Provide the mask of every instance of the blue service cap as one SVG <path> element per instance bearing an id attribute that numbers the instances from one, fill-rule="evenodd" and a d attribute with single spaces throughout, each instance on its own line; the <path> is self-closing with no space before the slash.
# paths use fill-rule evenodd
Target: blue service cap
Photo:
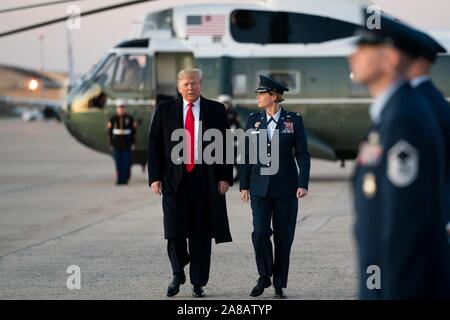
<path id="1" fill-rule="evenodd" d="M 356 41 L 357 44 L 368 44 L 374 45 L 389 44 L 402 51 L 412 57 L 416 57 L 419 56 L 421 47 L 420 38 L 418 31 L 394 18 L 389 16 L 384 13 L 380 13 L 379 19 L 380 23 L 379 26 L 370 26 L 374 29 L 369 29 L 367 23 L 374 13 L 369 12 L 365 7 L 363 10 L 363 23 L 362 27 L 358 28 L 354 34 L 358 37 Z"/>
<path id="2" fill-rule="evenodd" d="M 418 33 L 419 39 L 421 43 L 419 54 L 422 57 L 434 63 L 436 61 L 438 53 L 447 53 L 447 50 L 433 38 L 429 35 L 426 33 L 421 31 L 417 31 Z"/>
<path id="3" fill-rule="evenodd" d="M 268 77 L 261 75 L 259 75 L 259 86 L 255 91 L 255 93 L 274 92 L 281 94 L 282 94 L 286 91 L 290 90 L 285 86 L 279 82 Z"/>

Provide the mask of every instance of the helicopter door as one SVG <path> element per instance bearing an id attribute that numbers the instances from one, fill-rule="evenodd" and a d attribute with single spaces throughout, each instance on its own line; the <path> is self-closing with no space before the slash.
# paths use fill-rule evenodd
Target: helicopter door
<path id="1" fill-rule="evenodd" d="M 192 53 L 165 53 L 159 52 L 155 54 L 155 88 L 156 102 L 158 103 L 162 101 L 175 98 L 177 95 L 176 81 L 177 73 L 184 68 L 192 68 L 194 65 L 194 58 Z"/>

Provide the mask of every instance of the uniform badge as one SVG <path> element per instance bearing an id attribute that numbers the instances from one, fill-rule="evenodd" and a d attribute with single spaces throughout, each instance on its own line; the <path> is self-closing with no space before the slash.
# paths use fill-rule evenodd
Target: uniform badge
<path id="1" fill-rule="evenodd" d="M 284 124 L 284 130 L 283 128 L 282 133 L 293 133 L 294 131 L 294 126 L 293 122 L 287 121 L 285 121 Z"/>
<path id="2" fill-rule="evenodd" d="M 368 136 L 368 141 L 370 145 L 378 145 L 379 143 L 380 138 L 379 137 L 379 133 L 375 131 L 371 131 Z"/>
<path id="3" fill-rule="evenodd" d="M 390 181 L 394 186 L 399 187 L 406 187 L 410 185 L 414 182 L 418 175 L 419 169 L 419 154 L 416 148 L 404 140 L 400 140 L 389 150 L 387 158 L 387 176 Z"/>
<path id="4" fill-rule="evenodd" d="M 256 122 L 254 125 L 255 129 L 259 129 L 259 127 L 261 124 L 261 122 Z"/>
<path id="5" fill-rule="evenodd" d="M 357 159 L 357 163 L 362 166 L 376 166 L 380 161 L 383 154 L 383 149 L 379 142 L 380 138 L 379 137 L 379 132 L 373 131 L 369 133 L 367 141 L 362 142 L 360 146 L 358 155 Z"/>
<path id="6" fill-rule="evenodd" d="M 364 175 L 362 189 L 365 196 L 370 199 L 374 197 L 375 196 L 377 191 L 376 178 L 374 174 L 372 173 L 367 173 Z"/>

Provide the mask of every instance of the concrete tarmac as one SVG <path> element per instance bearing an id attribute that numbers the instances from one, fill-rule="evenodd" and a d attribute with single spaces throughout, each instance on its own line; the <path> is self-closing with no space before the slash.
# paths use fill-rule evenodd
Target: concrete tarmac
<path id="1" fill-rule="evenodd" d="M 172 275 L 163 234 L 161 199 L 150 192 L 145 172 L 138 166 L 133 166 L 131 183 L 127 186 L 115 186 L 115 172 L 112 158 L 86 148 L 69 135 L 62 124 L 51 122 L 25 123 L 18 119 L 0 119 L 0 299 L 168 299 L 164 294 Z M 355 247 L 353 233 L 354 215 L 351 204 L 352 199 L 349 180 L 354 164 L 350 161 L 343 170 L 338 163 L 313 160 L 309 196 L 300 202 L 296 233 L 292 251 L 287 294 L 289 299 L 355 299 L 357 281 Z M 206 289 L 208 299 L 250 299 L 249 293 L 258 278 L 251 238 L 252 227 L 250 206 L 241 202 L 237 185 L 231 188 L 227 195 L 230 225 L 233 238 L 233 243 L 213 245 L 210 279 Z M 81 289 L 68 289 L 66 283 L 69 276 L 66 269 L 72 265 L 79 266 L 81 271 Z M 188 280 L 174 299 L 192 299 L 191 288 Z M 259 299 L 271 299 L 274 291 L 270 287 Z"/>

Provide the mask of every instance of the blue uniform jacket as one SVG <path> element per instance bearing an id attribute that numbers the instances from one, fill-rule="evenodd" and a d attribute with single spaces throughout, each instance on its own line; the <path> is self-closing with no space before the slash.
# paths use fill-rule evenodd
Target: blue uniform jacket
<path id="1" fill-rule="evenodd" d="M 246 142 L 246 163 L 240 166 L 240 190 L 250 190 L 251 196 L 268 197 L 276 197 L 295 196 L 297 188 L 301 188 L 308 189 L 310 166 L 310 157 L 307 146 L 307 141 L 302 118 L 299 114 L 285 111 L 282 107 L 279 120 L 276 127 L 279 131 L 279 165 L 278 172 L 273 175 L 261 175 L 261 168 L 267 165 L 262 163 L 259 158 L 256 164 L 250 164 L 248 156 L 249 148 L 252 140 Z M 257 136 L 257 141 L 259 146 L 260 135 L 257 133 L 263 129 L 267 129 L 266 111 L 251 113 L 246 125 L 245 131 L 252 130 Z M 268 154 L 273 149 L 268 139 Z M 296 165 L 297 160 L 298 170 Z"/>
<path id="2" fill-rule="evenodd" d="M 450 298 L 450 252 L 445 231 L 445 216 L 443 210 L 444 174 L 444 165 L 443 142 L 435 119 L 427 103 L 407 82 L 397 90 L 387 103 L 381 115 L 381 123 L 372 125 L 365 141 L 361 144 L 354 181 L 355 207 L 357 215 L 355 229 L 359 252 L 360 294 L 361 299 L 395 299 Z M 369 277 L 367 268 L 374 265 L 379 267 L 381 272 L 381 289 L 369 289 L 366 281 Z"/>
<path id="3" fill-rule="evenodd" d="M 448 204 L 447 210 L 448 216 L 447 218 L 450 222 L 450 105 L 439 91 L 430 80 L 429 80 L 422 83 L 418 86 L 416 88 L 417 91 L 422 94 L 429 103 L 432 108 L 438 122 L 442 130 L 444 140 L 445 152 L 445 183 L 447 187 L 447 198 Z"/>

